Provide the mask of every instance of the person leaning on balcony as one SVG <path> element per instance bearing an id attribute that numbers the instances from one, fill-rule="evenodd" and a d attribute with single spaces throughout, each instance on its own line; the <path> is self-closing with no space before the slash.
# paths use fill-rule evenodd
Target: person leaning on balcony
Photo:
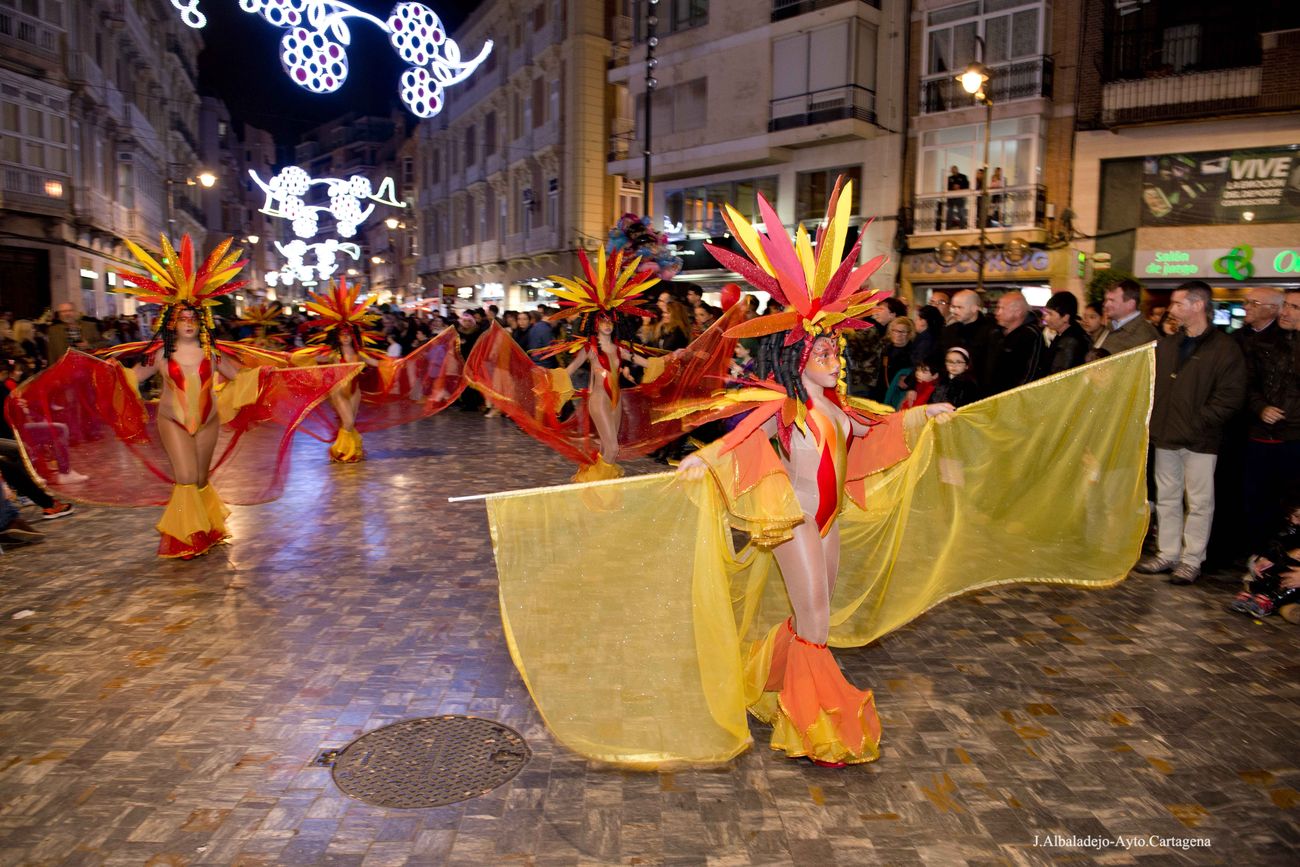
<path id="1" fill-rule="evenodd" d="M 947 209 L 946 228 L 957 229 L 968 228 L 967 207 L 967 201 L 966 196 L 950 197 L 947 201 Z M 947 179 L 947 190 L 952 191 L 965 191 L 970 189 L 970 182 L 967 176 L 962 173 L 957 166 L 953 165 L 950 169 L 950 174 Z"/>
<path id="2" fill-rule="evenodd" d="M 1139 308 L 1142 290 L 1141 285 L 1134 280 L 1124 279 L 1112 286 L 1104 295 L 1103 309 L 1109 320 L 1109 327 L 1097 344 L 1097 348 L 1104 349 L 1111 355 L 1157 340 L 1158 334 L 1154 326 L 1143 317 Z"/>
<path id="3" fill-rule="evenodd" d="M 1156 377 L 1149 431 L 1155 454 L 1154 466 L 1157 495 L 1157 552 L 1143 559 L 1134 569 L 1150 574 L 1171 572 L 1170 583 L 1188 585 L 1200 578 L 1215 507 L 1214 473 L 1225 425 L 1245 402 L 1247 389 L 1246 363 L 1237 342 L 1211 324 L 1211 288 L 1203 281 L 1188 281 L 1173 292 L 1170 309 L 1184 329 L 1159 339 L 1156 351 Z"/>
<path id="4" fill-rule="evenodd" d="M 1002 209 L 1003 195 L 999 192 L 1005 185 L 1002 167 L 996 167 L 989 182 L 990 198 L 990 225 L 999 226 L 1003 225 Z"/>

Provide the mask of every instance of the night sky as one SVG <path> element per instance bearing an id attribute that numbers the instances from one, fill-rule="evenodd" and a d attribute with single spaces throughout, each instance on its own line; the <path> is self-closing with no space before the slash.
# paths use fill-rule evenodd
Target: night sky
<path id="1" fill-rule="evenodd" d="M 281 146 L 292 146 L 300 133 L 334 117 L 353 111 L 387 116 L 399 103 L 397 83 L 404 66 L 380 29 L 364 20 L 351 21 L 352 42 L 348 49 L 349 70 L 347 82 L 334 94 L 316 94 L 293 85 L 279 61 L 279 42 L 285 31 L 267 22 L 258 14 L 241 12 L 237 0 L 204 0 L 200 6 L 209 19 L 201 33 L 206 45 L 199 59 L 201 93 L 223 99 L 237 124 L 247 123 L 272 132 Z M 426 0 L 451 32 L 478 4 L 480 0 Z M 351 6 L 385 19 L 397 0 L 351 0 Z"/>

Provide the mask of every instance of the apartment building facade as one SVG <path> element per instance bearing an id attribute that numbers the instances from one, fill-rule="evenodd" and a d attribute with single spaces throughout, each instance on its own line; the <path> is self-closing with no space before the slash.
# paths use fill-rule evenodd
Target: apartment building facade
<path id="1" fill-rule="evenodd" d="M 156 247 L 159 233 L 204 235 L 202 200 L 213 193 L 199 185 L 197 63 L 202 37 L 179 21 L 167 0 L 25 0 L 0 6 L 0 162 L 4 176 L 0 216 L 0 304 L 23 316 L 35 316 L 51 305 L 70 300 L 94 316 L 131 311 L 131 300 L 114 294 L 116 260 L 126 255 L 122 238 Z"/>
<path id="2" fill-rule="evenodd" d="M 1208 0 L 1152 0 L 1143 4 L 1088 1 L 1084 65 L 1100 70 L 1100 76 L 1080 93 L 1073 185 L 1077 228 L 1090 239 L 1079 242 L 1092 257 L 1109 258 L 1111 268 L 1136 274 L 1152 291 L 1168 291 L 1186 279 L 1202 279 L 1213 284 L 1222 325 L 1242 316 L 1241 294 L 1249 285 L 1300 285 L 1300 78 L 1300 6 L 1278 0 L 1246 0 L 1228 5 Z"/>
<path id="3" fill-rule="evenodd" d="M 650 101 L 651 209 L 657 227 L 668 234 L 686 263 L 679 279 L 698 282 L 709 292 L 736 278 L 708 256 L 703 244 L 734 245 L 722 220 L 723 204 L 731 204 L 748 218 L 761 222 L 756 205 L 759 193 L 773 204 L 784 225 L 819 223 L 838 175 L 853 179 L 856 190 L 852 235 L 863 232 L 863 258 L 887 253 L 891 260 L 872 280 L 878 288 L 893 288 L 897 269 L 896 242 L 903 146 L 906 1 L 892 0 L 661 0 L 657 7 L 655 87 Z M 620 179 L 615 196 L 625 209 L 638 201 L 643 174 L 647 3 L 623 2 L 617 5 L 620 38 L 608 76 L 612 99 L 608 173 Z"/>
<path id="4" fill-rule="evenodd" d="M 1090 74 L 1079 62 L 1080 4 L 1047 0 L 917 0 L 911 5 L 908 108 L 910 115 L 904 193 L 907 206 L 901 274 L 903 293 L 923 303 L 933 290 L 985 287 L 1022 289 L 1034 301 L 1074 285 L 1078 251 L 1071 241 L 1071 155 L 1075 123 L 1075 102 L 1081 75 Z M 989 69 L 985 91 L 992 107 L 976 103 L 955 78 L 975 60 Z M 988 198 L 982 196 L 986 131 L 988 140 Z"/>
<path id="5" fill-rule="evenodd" d="M 606 76 L 612 24 L 604 0 L 491 0 L 482 4 L 453 35 L 464 50 L 476 52 L 486 39 L 494 42 L 493 52 L 469 80 L 448 90 L 442 113 L 417 125 L 414 172 L 418 189 L 415 248 L 415 271 L 428 292 L 446 291 L 461 302 L 530 309 L 548 298 L 549 275 L 577 272 L 576 250 L 595 251 L 614 220 L 613 191 L 616 180 L 605 175 L 605 154 L 609 125 Z"/>

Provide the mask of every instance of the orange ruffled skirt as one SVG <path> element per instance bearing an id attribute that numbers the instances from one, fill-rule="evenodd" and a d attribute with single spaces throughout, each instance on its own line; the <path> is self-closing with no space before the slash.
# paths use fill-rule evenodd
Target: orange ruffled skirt
<path id="1" fill-rule="evenodd" d="M 749 709 L 753 715 L 772 726 L 771 747 L 793 757 L 807 757 L 821 762 L 850 764 L 870 762 L 878 758 L 881 729 L 871 690 L 859 690 L 847 682 L 826 644 L 813 644 L 795 634 L 790 619 L 774 627 L 766 637 L 753 646 L 745 670 L 751 698 Z"/>
<path id="2" fill-rule="evenodd" d="M 161 535 L 158 552 L 161 557 L 189 559 L 207 552 L 212 547 L 225 541 L 229 536 L 224 523 L 230 512 L 210 485 L 200 488 L 195 485 L 176 484 L 162 518 L 156 526 Z"/>

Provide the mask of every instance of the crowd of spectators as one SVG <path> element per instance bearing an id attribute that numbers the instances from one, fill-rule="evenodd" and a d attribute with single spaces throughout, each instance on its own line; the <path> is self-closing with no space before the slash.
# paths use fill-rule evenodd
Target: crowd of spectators
<path id="1" fill-rule="evenodd" d="M 1244 326 L 1229 335 L 1214 325 L 1210 286 L 1193 280 L 1174 291 L 1168 303 L 1142 309 L 1143 286 L 1125 279 L 1082 308 L 1073 293 L 1055 292 L 1038 311 L 1016 289 L 1001 292 L 992 306 L 973 290 L 933 291 L 927 303 L 911 308 L 899 298 L 887 298 L 872 315 L 876 328 L 850 332 L 847 339 L 845 381 L 849 394 L 904 408 L 934 401 L 961 406 L 1119 352 L 1157 341 L 1155 401 L 1151 419 L 1151 492 L 1157 528 L 1154 553 L 1137 564 L 1138 572 L 1169 575 L 1172 583 L 1189 584 L 1199 579 L 1215 523 L 1216 501 L 1235 544 L 1228 546 L 1234 558 L 1253 553 L 1249 588 L 1234 603 L 1235 609 L 1260 615 L 1278 612 L 1300 623 L 1300 551 L 1286 546 L 1300 525 L 1300 336 L 1300 292 L 1257 287 L 1247 291 Z M 6 397 L 19 381 L 42 371 L 70 348 L 89 350 L 142 339 L 141 323 L 130 317 L 96 320 L 82 315 L 70 304 L 61 304 L 41 322 L 0 317 L 0 361 L 4 366 L 0 397 Z M 506 330 L 525 352 L 536 353 L 564 335 L 547 318 L 558 310 L 543 304 L 532 310 L 501 310 L 495 305 L 458 311 L 442 306 L 407 311 L 385 306 L 378 327 L 389 356 L 403 357 L 447 327 L 455 328 L 465 357 L 494 322 Z M 696 284 L 665 282 L 643 306 L 649 315 L 628 326 L 628 335 L 643 345 L 670 352 L 683 349 L 722 315 Z M 6 484 L 51 519 L 71 514 L 73 506 L 53 500 L 28 475 L 11 432 L 0 421 L 0 463 Z M 764 376 L 761 339 L 741 339 L 731 369 L 732 376 Z M 13 538 L 37 533 L 14 512 L 9 498 L 0 501 L 0 533 Z M 306 316 L 288 312 L 280 340 L 289 349 L 304 342 Z M 232 340 L 252 338 L 251 328 L 219 318 L 217 337 Z M 739 300 L 749 318 L 781 309 L 773 300 L 764 309 L 752 294 Z M 471 388 L 460 402 L 461 409 L 496 415 Z M 680 442 L 655 455 L 662 461 L 681 455 Z M 63 481 L 74 482 L 80 474 L 62 465 Z M 537 363 L 552 368 L 564 360 L 550 357 Z M 625 376 L 633 384 L 639 370 L 630 367 Z"/>

